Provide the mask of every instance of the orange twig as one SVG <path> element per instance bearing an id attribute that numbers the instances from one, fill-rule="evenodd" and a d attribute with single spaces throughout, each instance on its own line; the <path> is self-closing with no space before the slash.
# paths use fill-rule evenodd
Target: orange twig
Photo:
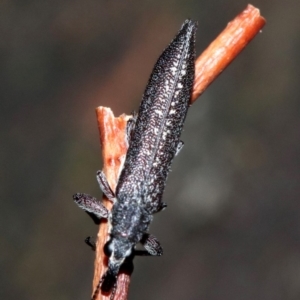
<path id="1" fill-rule="evenodd" d="M 127 150 L 127 146 L 125 140 L 125 133 L 127 121 L 130 118 L 124 114 L 117 118 L 115 118 L 110 108 L 98 107 L 96 111 L 97 118 L 100 137 L 100 142 L 102 151 L 103 163 L 103 170 L 110 186 L 114 191 L 117 183 L 118 174 L 122 161 L 125 157 Z M 107 258 L 104 253 L 103 249 L 108 237 L 108 228 L 106 220 L 102 220 L 101 223 L 98 234 L 95 263 L 95 269 L 93 283 L 93 293 L 96 290 L 100 280 L 106 269 L 107 265 Z M 128 290 L 130 277 L 125 274 L 118 275 L 117 289 L 115 299 L 126 299 L 127 297 L 116 297 L 125 290 Z M 112 209 L 112 203 L 105 197 L 103 197 L 104 204 L 108 209 Z M 109 295 L 105 295 L 100 293 L 98 295 L 98 299 L 106 300 L 110 299 Z"/>
<path id="2" fill-rule="evenodd" d="M 260 16 L 260 10 L 249 4 L 246 9 L 227 25 L 227 26 L 220 34 L 197 59 L 195 65 L 195 77 L 193 93 L 191 101 L 193 103 L 204 91 L 208 86 L 231 62 L 244 48 L 255 36 L 262 28 L 266 22 L 264 18 Z"/>
<path id="3" fill-rule="evenodd" d="M 265 19 L 261 17 L 258 9 L 248 4 L 246 9 L 233 20 L 199 57 L 196 62 L 194 88 L 191 101 L 193 103 L 204 91 L 208 86 L 229 64 L 255 36 L 265 24 Z M 127 152 L 127 146 L 125 140 L 125 134 L 126 124 L 129 117 L 125 115 L 115 118 L 110 108 L 98 107 L 96 111 L 101 143 L 103 160 L 103 169 L 111 187 L 115 189 L 120 166 Z M 93 282 L 93 293 L 96 289 L 100 279 L 106 270 L 107 266 L 107 259 L 103 252 L 103 248 L 108 236 L 108 228 L 107 223 L 104 219 L 101 223 L 98 235 L 95 264 L 95 270 Z M 114 300 L 126 300 L 130 281 L 130 275 L 122 273 L 118 277 L 117 289 Z M 106 295 L 99 292 L 96 300 L 109 300 L 111 295 Z M 113 205 L 104 197 L 104 203 L 110 209 Z"/>

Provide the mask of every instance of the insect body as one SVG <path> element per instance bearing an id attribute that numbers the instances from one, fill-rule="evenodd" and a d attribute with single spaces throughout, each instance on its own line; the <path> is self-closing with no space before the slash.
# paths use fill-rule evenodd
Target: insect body
<path id="1" fill-rule="evenodd" d="M 101 289 L 109 292 L 121 266 L 126 258 L 136 254 L 135 245 L 140 242 L 144 247 L 148 255 L 162 255 L 162 249 L 156 238 L 148 233 L 149 226 L 153 218 L 153 214 L 163 209 L 167 205 L 161 200 L 172 160 L 182 147 L 184 143 L 179 140 L 182 131 L 191 96 L 194 77 L 195 43 L 196 24 L 187 19 L 171 43 L 164 51 L 155 65 L 147 86 L 137 115 L 130 120 L 127 126 L 127 137 L 129 146 L 125 161 L 118 180 L 115 193 L 111 189 L 102 171 L 98 171 L 97 179 L 103 192 L 114 203 L 111 213 L 96 199 L 86 194 L 75 194 L 74 199 L 78 206 L 97 218 L 108 218 L 110 225 L 110 238 L 105 246 L 105 252 L 108 257 L 108 269 L 101 281 Z"/>

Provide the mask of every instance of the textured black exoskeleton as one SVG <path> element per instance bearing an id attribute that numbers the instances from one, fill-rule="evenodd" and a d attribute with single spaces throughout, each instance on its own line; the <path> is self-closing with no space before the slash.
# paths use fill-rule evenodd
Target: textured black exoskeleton
<path id="1" fill-rule="evenodd" d="M 101 202 L 86 194 L 74 194 L 74 199 L 78 206 L 85 210 L 96 221 L 101 218 L 108 218 L 110 225 L 110 238 L 103 249 L 108 257 L 108 269 L 98 285 L 103 292 L 110 292 L 114 286 L 121 266 L 128 258 L 142 253 L 134 249 L 137 243 L 142 243 L 146 250 L 142 254 L 161 256 L 163 252 L 157 239 L 148 233 L 149 226 L 153 218 L 153 214 L 163 209 L 166 205 L 162 200 L 163 194 L 172 160 L 178 153 L 183 146 L 183 142 L 179 140 L 189 105 L 194 81 L 195 37 L 197 25 L 192 20 L 187 20 L 172 42 L 164 51 L 156 63 L 145 91 L 138 113 L 129 122 L 127 126 L 127 137 L 129 146 L 125 161 L 119 177 L 115 193 L 110 187 L 102 171 L 97 171 L 97 179 L 103 192 L 114 203 L 111 213 L 106 209 Z M 96 290 L 93 299 L 98 294 Z"/>

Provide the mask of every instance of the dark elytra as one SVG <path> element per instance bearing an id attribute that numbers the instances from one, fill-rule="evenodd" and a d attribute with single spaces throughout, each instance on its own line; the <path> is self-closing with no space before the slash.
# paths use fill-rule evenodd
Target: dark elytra
<path id="1" fill-rule="evenodd" d="M 162 255 L 163 251 L 158 240 L 152 235 L 148 233 L 149 226 L 153 218 L 153 214 L 163 209 L 166 205 L 162 200 L 167 178 L 173 158 L 178 154 L 183 145 L 180 137 L 189 105 L 193 86 L 194 76 L 195 46 L 196 23 L 190 20 L 186 20 L 178 33 L 156 62 L 144 94 L 138 113 L 129 121 L 127 129 L 127 138 L 129 146 L 125 160 L 117 184 L 115 194 L 111 189 L 102 171 L 98 171 L 97 177 L 100 187 L 109 200 L 113 202 L 112 212 L 107 211 L 103 204 L 90 195 L 78 193 L 73 197 L 78 206 L 96 218 L 108 218 L 110 226 L 110 237 L 105 247 L 108 255 L 108 269 L 101 280 L 97 289 L 94 294 L 93 299 L 95 299 L 101 286 L 102 291 L 108 292 L 115 289 L 116 279 L 121 267 L 132 261 L 134 255 Z M 135 250 L 136 243 L 141 243 L 146 251 Z"/>

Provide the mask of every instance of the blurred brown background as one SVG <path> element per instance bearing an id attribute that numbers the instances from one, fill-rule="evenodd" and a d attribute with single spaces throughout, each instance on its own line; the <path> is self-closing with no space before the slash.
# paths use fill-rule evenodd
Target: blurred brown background
<path id="1" fill-rule="evenodd" d="M 187 17 L 198 21 L 197 50 L 198 56 L 224 27 L 227 23 L 246 7 L 247 1 L 222 0 L 183 1 L 175 0 L 156 1 L 110 0 L 11 1 L 1 0 L 0 5 L 0 53 L 1 145 L 0 150 L 1 174 L 1 230 L 0 255 L 1 265 L 0 298 L 30 300 L 34 299 L 53 300 L 90 299 L 94 254 L 83 242 L 86 236 L 96 234 L 97 229 L 87 215 L 78 209 L 72 201 L 72 194 L 79 191 L 102 197 L 95 178 L 96 171 L 102 167 L 98 133 L 94 109 L 100 105 L 111 107 L 116 115 L 137 109 L 151 70 L 158 56 L 171 40 Z M 274 1 L 252 1 L 267 19 L 267 26 L 190 109 L 183 135 L 185 146 L 173 165 L 164 198 L 169 208 L 156 216 L 151 229 L 164 246 L 164 256 L 159 258 L 136 258 L 129 299 L 156 299 L 255 300 L 300 299 L 300 189 L 299 185 L 300 93 L 299 82 L 300 76 L 300 0 Z"/>

